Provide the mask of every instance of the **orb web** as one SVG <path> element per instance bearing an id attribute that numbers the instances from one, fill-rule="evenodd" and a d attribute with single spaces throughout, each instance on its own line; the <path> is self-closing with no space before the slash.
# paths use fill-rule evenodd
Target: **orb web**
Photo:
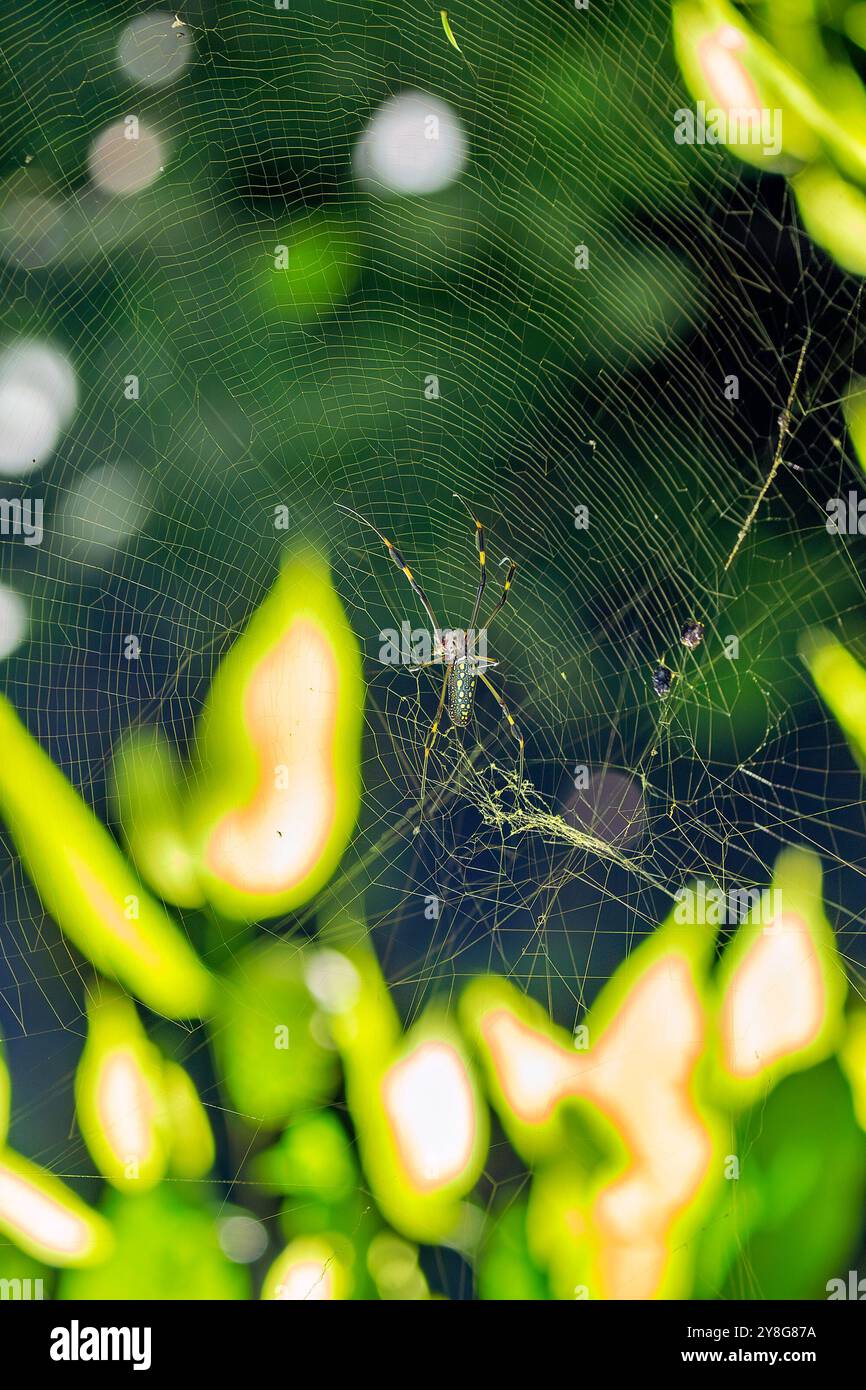
<path id="1" fill-rule="evenodd" d="M 6 658 L 6 691 L 61 767 L 104 815 L 106 765 L 121 730 L 156 722 L 184 749 L 218 662 L 273 581 L 285 544 L 309 535 L 326 547 L 368 674 L 362 819 L 336 884 L 299 916 L 267 926 L 277 934 L 312 932 L 336 888 L 361 904 L 405 1021 L 480 969 L 507 973 L 569 1026 L 687 880 L 764 886 L 782 845 L 801 842 L 821 852 L 837 939 L 860 989 L 863 957 L 858 898 L 865 827 L 859 774 L 797 656 L 804 629 L 833 624 L 862 646 L 863 578 L 856 547 L 826 533 L 826 502 L 857 483 L 841 410 L 860 355 L 862 293 L 805 235 L 785 180 L 741 166 L 721 148 L 684 149 L 673 142 L 673 113 L 682 102 L 665 5 L 480 4 L 448 12 L 458 51 L 428 4 L 307 4 L 285 8 L 191 4 L 153 28 L 112 8 L 82 24 L 76 12 L 20 4 L 7 19 L 0 272 L 8 344 L 33 340 L 73 365 L 78 403 L 70 419 L 61 386 L 19 380 L 9 404 L 20 445 L 2 480 L 5 496 L 45 498 L 45 541 L 4 543 L 2 581 L 28 605 L 28 637 Z M 518 576 L 490 637 L 499 665 L 490 672 L 527 740 L 524 785 L 516 786 L 516 746 L 490 694 L 479 686 L 466 735 L 446 728 L 432 755 L 423 823 L 415 834 L 423 751 L 437 703 L 436 675 L 381 662 L 382 633 L 425 618 L 382 546 L 335 505 L 352 506 L 397 543 L 447 626 L 467 623 L 478 575 L 472 524 L 453 493 L 464 495 L 487 527 L 490 603 L 511 557 Z M 20 1028 L 81 1026 L 80 968 L 44 918 L 6 836 L 4 1001 Z M 705 636 L 691 651 L 680 633 L 698 622 Z M 672 675 L 666 697 L 652 686 L 660 666 Z M 774 480 L 740 539 L 779 453 Z"/>

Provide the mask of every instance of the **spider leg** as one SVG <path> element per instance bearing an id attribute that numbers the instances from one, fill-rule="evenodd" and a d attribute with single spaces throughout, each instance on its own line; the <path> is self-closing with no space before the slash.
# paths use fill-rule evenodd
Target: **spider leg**
<path id="1" fill-rule="evenodd" d="M 437 657 L 426 661 L 417 662 L 408 664 L 401 668 L 408 674 L 416 674 L 433 666 L 442 664 L 441 658 Z"/>
<path id="2" fill-rule="evenodd" d="M 499 706 L 507 722 L 511 732 L 518 742 L 519 748 L 519 763 L 517 785 L 518 794 L 522 785 L 524 766 L 524 738 L 507 706 L 505 701 L 488 678 L 483 670 L 479 669 L 477 673 L 478 677 L 490 692 Z"/>
<path id="3" fill-rule="evenodd" d="M 423 813 L 429 757 L 438 734 L 452 667 L 452 665 L 446 666 L 436 713 L 425 742 L 418 810 L 419 816 L 419 824 L 416 828 L 415 834 L 419 830 Z"/>
<path id="4" fill-rule="evenodd" d="M 479 558 L 480 574 L 471 618 L 467 628 L 471 641 L 474 637 L 474 631 L 478 618 L 482 599 L 486 584 L 487 573 L 486 566 L 486 555 L 484 529 L 482 524 L 468 504 L 458 493 L 452 495 L 460 500 L 474 521 L 475 529 L 475 543 Z"/>
<path id="5" fill-rule="evenodd" d="M 343 504 L 337 503 L 338 509 L 352 516 L 373 531 L 379 538 L 385 546 L 391 559 L 406 578 L 425 610 L 432 624 L 433 629 L 431 636 L 434 641 L 441 630 L 428 598 L 422 587 L 416 580 L 412 571 L 397 548 L 393 544 L 376 526 L 353 509 Z"/>
<path id="6" fill-rule="evenodd" d="M 504 557 L 500 563 L 503 565 L 508 564 L 508 568 L 501 597 L 491 612 L 484 626 L 485 630 L 488 629 L 493 619 L 504 607 L 508 600 L 509 594 L 517 568 L 517 564 L 508 557 Z"/>

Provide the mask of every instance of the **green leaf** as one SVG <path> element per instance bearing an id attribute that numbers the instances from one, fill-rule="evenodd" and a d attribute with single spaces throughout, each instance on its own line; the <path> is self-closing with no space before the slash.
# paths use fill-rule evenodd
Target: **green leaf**
<path id="1" fill-rule="evenodd" d="M 113 1224 L 117 1244 L 114 1254 L 97 1268 L 67 1272 L 60 1284 L 58 1297 L 69 1300 L 230 1300 L 250 1298 L 249 1276 L 245 1268 L 229 1261 L 220 1249 L 215 1221 L 211 1213 L 164 1186 L 134 1199 L 114 1192 L 105 1204 L 104 1213 Z"/>
<path id="2" fill-rule="evenodd" d="M 549 1299 L 549 1294 L 544 1276 L 534 1263 L 529 1252 L 526 1233 L 526 1203 L 515 1203 L 496 1214 L 480 1257 L 478 1273 L 478 1293 L 481 1300 L 532 1301 Z"/>
<path id="3" fill-rule="evenodd" d="M 325 1198 L 329 1202 L 339 1202 L 345 1199 L 353 1189 L 357 1178 L 357 1169 L 346 1133 L 336 1116 L 329 1110 L 298 1117 L 289 1127 L 275 1146 L 255 1159 L 252 1166 L 255 1179 L 283 1194 L 294 1193 L 314 1195 Z"/>
<path id="4" fill-rule="evenodd" d="M 326 1027 L 305 985 L 303 971 L 305 957 L 299 948 L 282 941 L 246 951 L 231 974 L 225 979 L 214 1026 L 214 1042 L 231 1105 L 249 1119 L 275 1129 L 291 1118 L 298 1110 L 330 1098 L 338 1082 L 337 1054 L 324 1046 L 313 1033 L 318 1026 Z"/>
<path id="5" fill-rule="evenodd" d="M 187 825 L 202 889 L 219 914 L 244 922 L 282 915 L 309 901 L 330 880 L 349 842 L 360 806 L 361 786 L 360 753 L 364 688 L 359 647 L 323 559 L 309 549 L 289 556 L 274 585 L 220 665 L 197 724 L 193 781 L 186 810 Z"/>
<path id="6" fill-rule="evenodd" d="M 120 980 L 155 1011 L 174 1017 L 198 1016 L 209 1007 L 212 982 L 178 927 L 142 886 L 110 835 L 19 719 L 10 702 L 0 697 L 0 741 L 4 750 L 0 763 L 0 812 L 9 829 L 17 850 L 45 906 L 63 932 L 103 973 Z"/>
<path id="7" fill-rule="evenodd" d="M 791 183 L 807 233 L 834 258 L 840 266 L 856 275 L 866 275 L 866 197 L 860 187 L 840 175 L 827 161 L 817 161 L 793 177 Z"/>
<path id="8" fill-rule="evenodd" d="M 113 751 L 110 790 L 114 813 L 121 826 L 127 849 L 139 872 L 164 900 L 182 908 L 200 907 L 205 900 L 194 869 L 192 853 L 186 840 L 182 809 L 183 770 L 175 750 L 158 728 L 137 728 L 128 731 Z"/>
<path id="9" fill-rule="evenodd" d="M 845 1276 L 856 1250 L 866 1188 L 866 1138 L 855 1121 L 850 1091 L 834 1059 L 784 1081 L 739 1123 L 736 1145 L 741 1177 L 727 1182 L 725 1196 L 708 1222 L 699 1257 L 696 1297 L 794 1300 L 824 1298 L 828 1279 Z"/>
<path id="10" fill-rule="evenodd" d="M 857 660 L 829 631 L 821 629 L 808 632 L 801 642 L 801 653 L 819 694 L 845 735 L 852 753 L 862 770 L 866 770 L 866 669 Z"/>
<path id="11" fill-rule="evenodd" d="M 0 1301 L 11 1299 L 29 1300 L 49 1297 L 51 1273 L 49 1269 L 12 1245 L 4 1244 L 0 1246 Z"/>

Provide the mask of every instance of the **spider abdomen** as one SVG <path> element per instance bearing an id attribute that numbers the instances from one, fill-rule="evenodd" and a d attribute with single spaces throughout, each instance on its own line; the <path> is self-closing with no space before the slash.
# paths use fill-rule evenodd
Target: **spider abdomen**
<path id="1" fill-rule="evenodd" d="M 462 728 L 466 727 L 472 710 L 477 679 L 476 669 L 467 660 L 458 660 L 453 666 L 449 681 L 449 716 L 454 727 Z"/>

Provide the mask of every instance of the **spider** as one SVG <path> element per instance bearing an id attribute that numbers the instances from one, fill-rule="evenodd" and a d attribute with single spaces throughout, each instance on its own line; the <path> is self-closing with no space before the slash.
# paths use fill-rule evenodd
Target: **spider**
<path id="1" fill-rule="evenodd" d="M 425 740 L 418 811 L 420 820 L 423 813 L 429 759 L 439 731 L 446 702 L 451 723 L 457 730 L 466 728 L 473 710 L 477 683 L 479 679 L 496 701 L 519 747 L 518 790 L 522 784 L 524 764 L 524 738 L 504 700 L 486 674 L 488 668 L 499 664 L 496 660 L 474 654 L 476 626 L 487 581 L 487 562 L 483 524 L 462 497 L 454 493 L 473 519 L 480 574 L 469 625 L 462 629 L 441 629 L 426 593 L 398 549 L 376 526 L 352 508 L 338 503 L 338 508 L 372 530 L 386 547 L 388 555 L 410 584 L 432 625 L 433 658 L 412 668 L 416 670 L 442 664 L 444 672 L 436 713 Z M 502 592 L 481 631 L 486 633 L 493 619 L 506 605 L 517 568 L 517 564 L 506 555 L 499 564 L 508 567 Z"/>

